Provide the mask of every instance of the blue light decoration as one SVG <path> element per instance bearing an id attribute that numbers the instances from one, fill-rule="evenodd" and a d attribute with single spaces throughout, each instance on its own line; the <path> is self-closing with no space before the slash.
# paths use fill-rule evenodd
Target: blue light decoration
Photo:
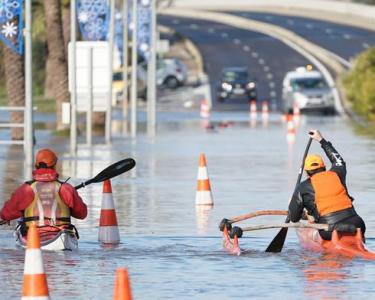
<path id="1" fill-rule="evenodd" d="M 23 43 L 23 33 L 24 25 L 23 12 L 23 8 L 24 0 L 0 0 L 0 38 L 6 45 L 10 49 L 19 54 L 22 55 L 24 50 Z"/>
<path id="2" fill-rule="evenodd" d="M 137 16 L 138 22 L 137 43 L 138 49 L 140 53 L 145 59 L 147 61 L 149 57 L 151 34 L 151 20 L 152 16 L 151 11 L 151 2 L 156 0 L 138 0 L 138 5 Z"/>
<path id="3" fill-rule="evenodd" d="M 84 40 L 89 41 L 102 41 L 107 39 L 108 32 L 108 28 L 110 13 L 110 8 L 108 0 L 77 0 L 77 11 L 79 27 L 82 34 Z"/>

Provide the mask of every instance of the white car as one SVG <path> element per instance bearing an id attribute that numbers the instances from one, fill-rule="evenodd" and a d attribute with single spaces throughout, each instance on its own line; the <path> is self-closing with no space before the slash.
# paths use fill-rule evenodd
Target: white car
<path id="1" fill-rule="evenodd" d="M 335 114 L 334 98 L 331 89 L 328 85 L 322 74 L 319 71 L 313 70 L 311 66 L 300 67 L 293 71 L 287 73 L 283 81 L 283 91 L 282 89 L 283 107 L 285 112 L 292 110 L 295 106 L 299 107 L 301 111 L 320 111 L 326 114 Z"/>

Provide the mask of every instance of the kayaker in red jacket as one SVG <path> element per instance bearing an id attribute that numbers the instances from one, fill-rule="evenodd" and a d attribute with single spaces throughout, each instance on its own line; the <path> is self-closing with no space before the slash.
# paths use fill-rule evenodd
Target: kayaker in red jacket
<path id="1" fill-rule="evenodd" d="M 307 156 L 304 168 L 309 178 L 301 182 L 289 205 L 289 216 L 292 222 L 297 222 L 302 218 L 305 208 L 309 215 L 313 217 L 315 222 L 320 223 L 329 224 L 333 228 L 340 225 L 340 228 L 351 228 L 349 227 L 361 228 L 363 237 L 366 229 L 364 221 L 356 212 L 352 203 L 354 199 L 349 195 L 346 183 L 346 165 L 344 160 L 331 143 L 325 140 L 319 131 L 312 130 L 310 135 L 314 140 L 318 141 L 332 164 L 331 169 L 327 171 L 325 164 L 320 155 L 313 154 Z M 321 230 L 319 233 L 323 239 L 330 240 L 332 231 L 325 231 Z"/>
<path id="2" fill-rule="evenodd" d="M 30 222 L 35 222 L 39 226 L 52 226 L 71 225 L 70 216 L 81 220 L 87 217 L 87 207 L 73 186 L 67 183 L 58 181 L 58 174 L 55 169 L 58 158 L 52 150 L 48 149 L 42 149 L 37 153 L 35 163 L 35 169 L 33 172 L 33 179 L 23 184 L 15 190 L 11 197 L 4 205 L 0 213 L 0 219 L 8 221 L 21 218 L 25 230 L 29 226 Z"/>

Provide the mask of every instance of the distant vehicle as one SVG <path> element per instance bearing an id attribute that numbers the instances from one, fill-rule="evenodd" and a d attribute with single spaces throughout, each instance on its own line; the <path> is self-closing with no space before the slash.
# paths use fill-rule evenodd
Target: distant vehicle
<path id="1" fill-rule="evenodd" d="M 298 106 L 303 111 L 319 111 L 328 114 L 334 114 L 335 112 L 334 99 L 332 90 L 328 85 L 323 76 L 319 71 L 313 70 L 310 65 L 306 67 L 299 67 L 295 70 L 287 73 L 284 78 L 282 94 L 284 111 L 287 112 L 293 109 L 294 105 Z"/>
<path id="2" fill-rule="evenodd" d="M 174 89 L 185 84 L 187 80 L 188 75 L 187 74 L 187 69 L 186 65 L 176 58 L 167 58 L 165 59 L 158 59 L 157 64 L 156 78 L 158 86 L 162 86 L 170 89 Z"/>
<path id="3" fill-rule="evenodd" d="M 217 99 L 219 102 L 223 102 L 227 99 L 241 97 L 245 97 L 249 100 L 256 100 L 257 96 L 256 85 L 255 80 L 251 80 L 247 69 L 243 67 L 232 67 L 228 68 L 223 68 L 220 82 L 218 88 L 218 94 Z"/>
<path id="4" fill-rule="evenodd" d="M 123 70 L 124 69 L 120 68 L 113 72 L 112 89 L 112 105 L 114 106 L 120 102 L 122 101 L 123 95 L 123 89 L 124 85 L 123 80 Z M 137 91 L 138 97 L 144 100 L 146 99 L 146 83 L 144 79 L 146 76 L 142 73 L 145 73 L 139 68 L 137 78 L 138 82 L 137 87 Z M 129 68 L 128 73 L 128 89 L 130 88 L 131 80 L 130 74 L 131 70 L 131 68 Z"/>

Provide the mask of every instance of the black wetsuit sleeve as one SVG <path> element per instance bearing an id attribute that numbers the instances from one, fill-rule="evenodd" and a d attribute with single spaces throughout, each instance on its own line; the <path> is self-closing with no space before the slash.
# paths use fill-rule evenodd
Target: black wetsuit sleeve
<path id="1" fill-rule="evenodd" d="M 347 174 L 346 168 L 346 164 L 344 160 L 340 154 L 338 152 L 332 145 L 332 144 L 324 139 L 322 139 L 320 143 L 322 148 L 332 164 L 331 171 L 333 171 L 338 174 L 339 177 L 343 185 L 344 184 L 345 186 L 346 178 L 346 172 Z"/>
<path id="2" fill-rule="evenodd" d="M 288 213 L 291 222 L 297 222 L 302 218 L 303 210 L 304 206 L 303 205 L 302 195 L 301 197 L 300 189 L 296 189 L 298 190 L 294 193 L 292 198 L 289 204 Z"/>

